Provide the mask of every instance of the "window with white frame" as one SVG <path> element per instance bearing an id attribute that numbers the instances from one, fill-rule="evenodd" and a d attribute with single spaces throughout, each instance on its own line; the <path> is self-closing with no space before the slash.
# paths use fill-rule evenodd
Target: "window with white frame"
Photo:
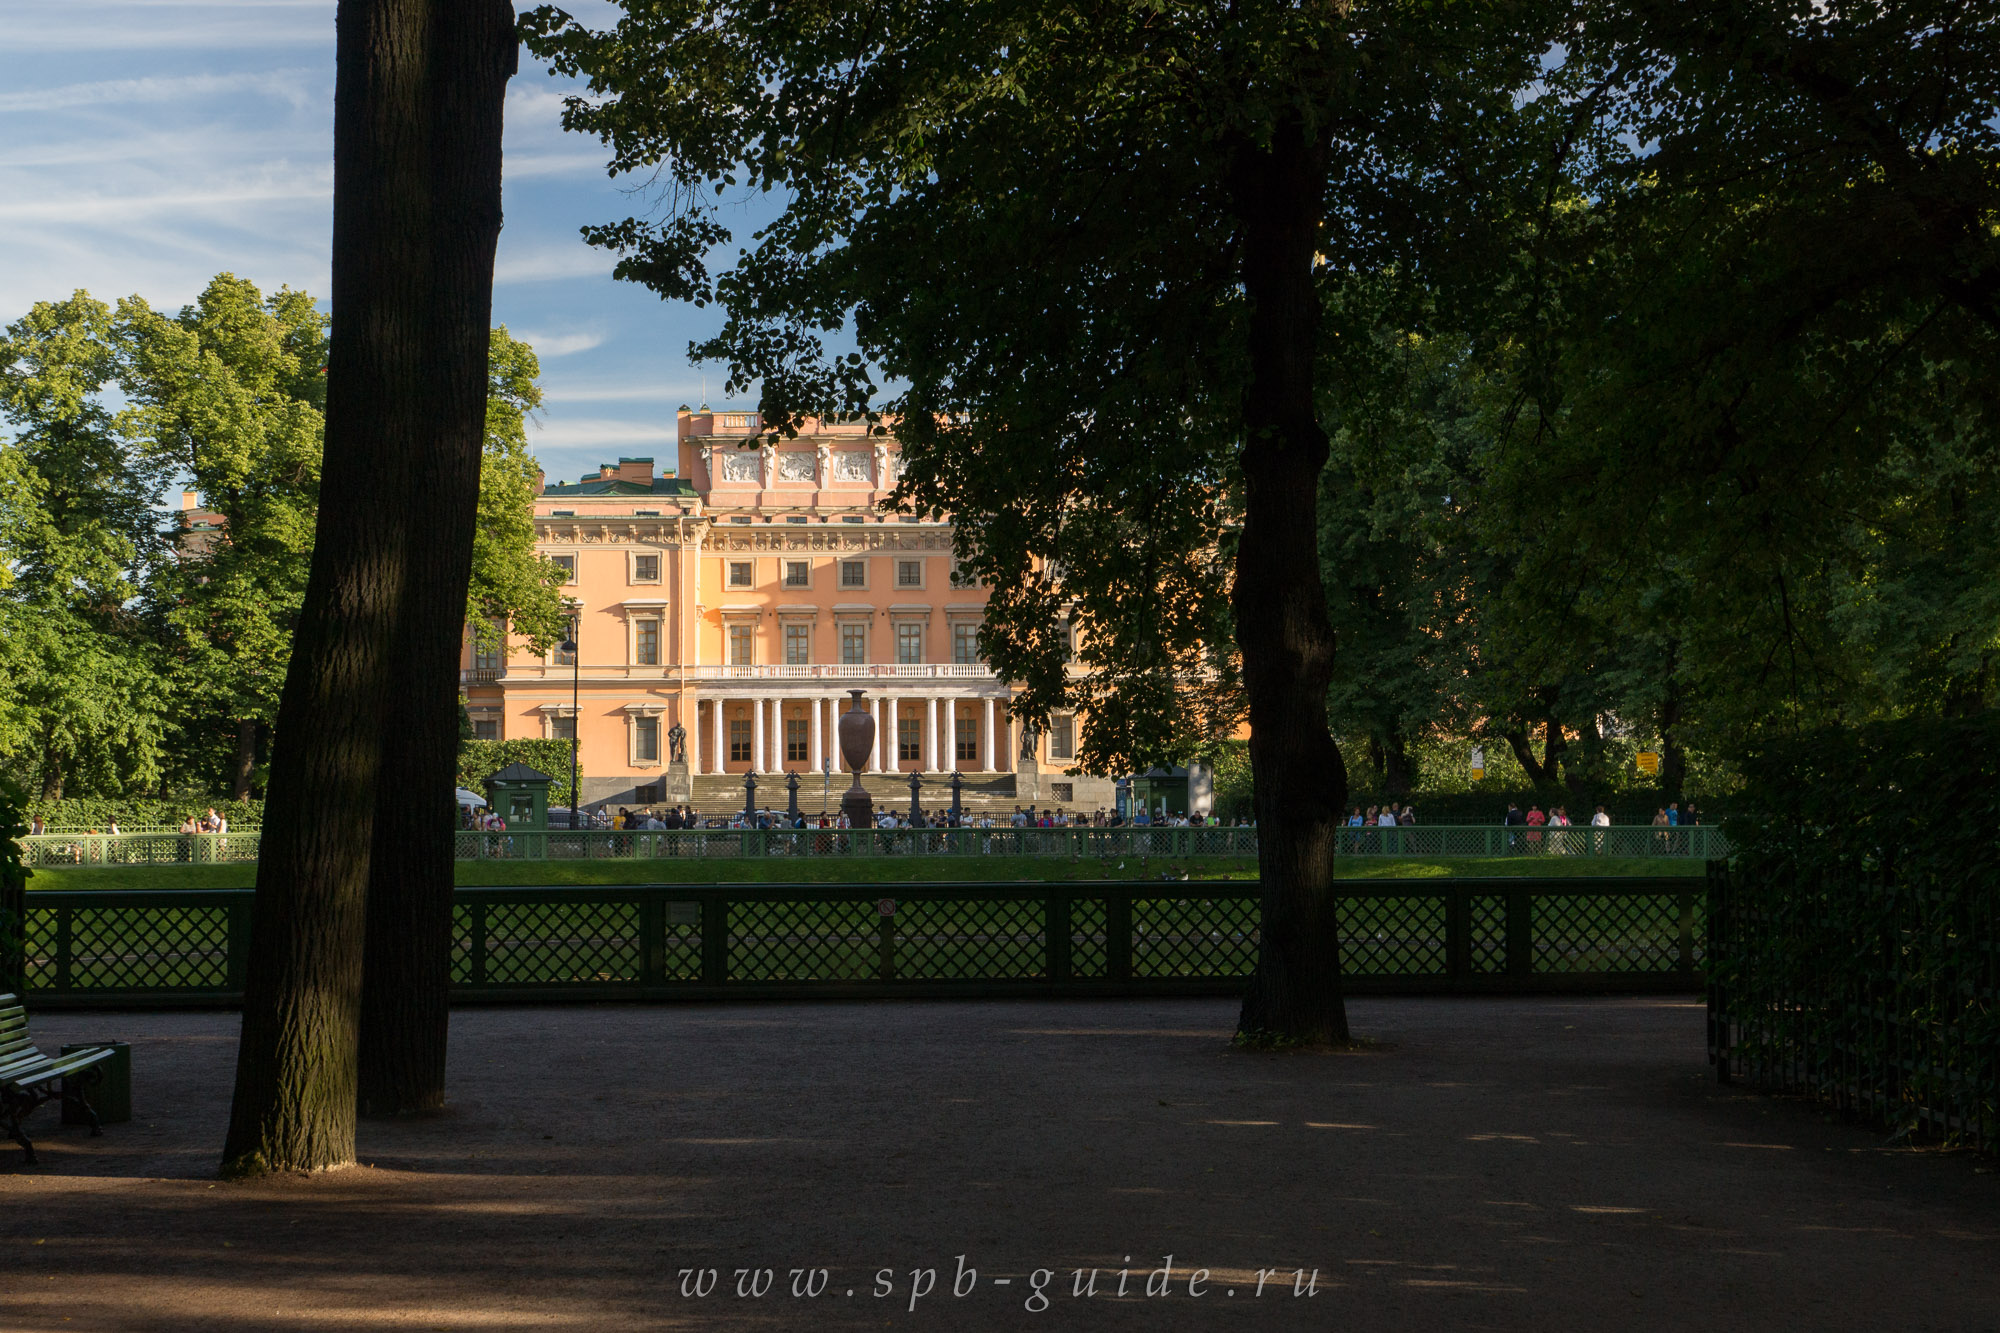
<path id="1" fill-rule="evenodd" d="M 792 624 L 784 626 L 784 644 L 785 662 L 789 665 L 806 665 L 811 661 L 810 648 L 811 626 L 802 624 Z"/>
<path id="2" fill-rule="evenodd" d="M 783 567 L 783 583 L 786 588 L 808 588 L 810 584 L 810 563 L 805 560 L 785 560 Z"/>
<path id="3" fill-rule="evenodd" d="M 896 640 L 897 662 L 903 664 L 918 664 L 923 662 L 923 629 L 922 625 L 905 623 L 896 626 Z"/>
<path id="4" fill-rule="evenodd" d="M 577 583 L 577 557 L 573 554 L 558 554 L 549 557 L 552 563 L 565 572 L 562 583 L 569 584 Z"/>
<path id="5" fill-rule="evenodd" d="M 921 588 L 923 584 L 923 560 L 897 560 L 896 565 L 896 580 L 898 588 Z"/>
<path id="6" fill-rule="evenodd" d="M 1049 733 L 1049 753 L 1051 760 L 1068 760 L 1074 758 L 1074 717 L 1069 715 L 1056 715 L 1051 718 Z"/>
<path id="7" fill-rule="evenodd" d="M 656 554 L 635 554 L 632 558 L 632 583 L 653 584 L 660 582 L 660 556 Z"/>
<path id="8" fill-rule="evenodd" d="M 651 716 L 638 716 L 633 719 L 632 736 L 634 763 L 657 763 L 659 758 L 659 718 Z"/>
<path id="9" fill-rule="evenodd" d="M 953 662 L 959 664 L 972 664 L 978 662 L 977 641 L 978 626 L 971 624 L 955 624 L 952 628 L 952 638 Z"/>
<path id="10" fill-rule="evenodd" d="M 846 665 L 858 665 L 867 663 L 867 625 L 858 623 L 851 623 L 840 626 L 841 662 Z"/>
<path id="11" fill-rule="evenodd" d="M 640 665 L 658 665 L 660 660 L 660 620 L 653 618 L 641 618 L 634 623 L 634 662 Z"/>
<path id="12" fill-rule="evenodd" d="M 728 627 L 728 638 L 729 666 L 746 666 L 754 664 L 754 626 L 747 624 L 733 624 Z"/>
<path id="13" fill-rule="evenodd" d="M 840 567 L 840 587 L 847 589 L 862 589 L 866 588 L 866 561 L 857 559 L 842 560 Z"/>
<path id="14" fill-rule="evenodd" d="M 499 722 L 494 719 L 475 719 L 473 722 L 474 738 L 483 741 L 497 741 L 499 737 Z"/>
<path id="15" fill-rule="evenodd" d="M 574 716 L 559 716 L 551 716 L 548 723 L 549 736 L 553 739 L 566 740 L 575 739 L 576 725 Z"/>
<path id="16" fill-rule="evenodd" d="M 753 562 L 749 560 L 731 560 L 726 563 L 726 586 L 730 588 L 749 588 L 753 586 Z"/>

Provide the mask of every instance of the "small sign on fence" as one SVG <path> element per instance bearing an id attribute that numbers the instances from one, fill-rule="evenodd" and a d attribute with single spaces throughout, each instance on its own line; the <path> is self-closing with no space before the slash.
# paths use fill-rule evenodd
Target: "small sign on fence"
<path id="1" fill-rule="evenodd" d="M 1658 775 L 1660 768 L 1660 755 L 1653 751 L 1639 751 L 1636 756 L 1637 769 L 1652 775 Z"/>

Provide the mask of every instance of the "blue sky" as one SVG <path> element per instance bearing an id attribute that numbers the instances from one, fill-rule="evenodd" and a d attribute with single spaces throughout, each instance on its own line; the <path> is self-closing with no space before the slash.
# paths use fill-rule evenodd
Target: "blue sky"
<path id="1" fill-rule="evenodd" d="M 284 283 L 323 297 L 328 288 L 334 0 L 0 0 L 0 325 L 16 319 L 34 303 L 82 288 L 107 301 L 136 292 L 158 308 L 178 309 L 218 271 L 230 270 L 270 290 Z M 507 106 L 504 228 L 496 268 L 495 319 L 538 347 L 548 401 L 531 430 L 534 449 L 551 475 L 568 477 L 623 454 L 674 458 L 674 408 L 702 401 L 705 371 L 687 362 L 687 342 L 714 331 L 719 314 L 662 302 L 646 290 L 610 279 L 611 257 L 582 244 L 577 227 L 641 212 L 646 204 L 604 173 L 605 151 L 592 140 L 559 130 L 562 84 L 525 55 Z M 576 0 L 564 7 L 590 22 L 607 22 L 616 12 L 603 0 Z M 720 366 L 705 369 L 709 402 L 724 404 Z"/>

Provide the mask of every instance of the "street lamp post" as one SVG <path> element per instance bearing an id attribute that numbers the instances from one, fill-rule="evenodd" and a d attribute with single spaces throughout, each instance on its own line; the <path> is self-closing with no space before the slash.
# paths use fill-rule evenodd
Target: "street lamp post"
<path id="1" fill-rule="evenodd" d="M 572 710 L 570 721 L 572 748 L 569 827 L 572 831 L 580 828 L 579 758 L 580 738 L 580 615 L 573 603 L 569 637 L 558 647 L 571 656 L 573 669 Z"/>

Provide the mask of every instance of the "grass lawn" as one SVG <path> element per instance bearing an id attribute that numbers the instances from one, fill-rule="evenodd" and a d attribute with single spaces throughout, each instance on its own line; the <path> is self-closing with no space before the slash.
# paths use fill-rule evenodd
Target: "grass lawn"
<path id="1" fill-rule="evenodd" d="M 1257 873 L 1254 857 L 1219 857 L 1182 860 L 1134 857 L 1076 861 L 1058 857 L 895 856 L 867 858 L 784 857 L 570 861 L 467 861 L 457 864 L 457 883 L 468 886 L 503 885 L 706 883 L 885 883 L 955 881 L 1059 881 L 1145 878 L 1171 865 L 1185 867 L 1195 880 L 1250 879 Z M 1339 872 L 1346 878 L 1428 878 L 1449 876 L 1702 875 L 1705 863 L 1691 858 L 1512 857 L 1407 859 L 1366 857 L 1342 858 Z M 245 888 L 255 885 L 254 862 L 178 866 L 121 866 L 36 870 L 28 889 L 98 889 Z"/>

